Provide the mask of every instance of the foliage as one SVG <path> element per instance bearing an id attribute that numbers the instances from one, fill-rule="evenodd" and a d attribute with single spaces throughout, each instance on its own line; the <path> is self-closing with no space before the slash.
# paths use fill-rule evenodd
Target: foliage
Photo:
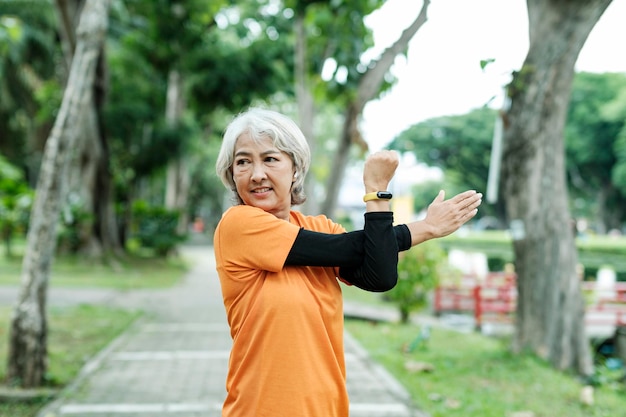
<path id="1" fill-rule="evenodd" d="M 142 247 L 153 249 L 158 256 L 166 256 L 172 252 L 178 244 L 185 240 L 185 236 L 178 234 L 176 230 L 180 213 L 161 206 L 151 206 L 146 202 L 142 200 L 138 200 L 133 203 L 132 211 L 134 227 L 134 236 L 139 242 Z"/>
<path id="2" fill-rule="evenodd" d="M 398 264 L 398 281 L 395 287 L 386 293 L 386 298 L 395 304 L 399 310 L 402 322 L 407 322 L 409 318 L 410 312 L 423 307 L 427 305 L 429 292 L 436 286 L 438 276 L 442 271 L 445 255 L 443 251 L 439 246 L 437 242 L 430 241 L 416 246 L 412 248 L 407 252 L 401 253 Z"/>
<path id="3" fill-rule="evenodd" d="M 473 110 L 466 115 L 438 117 L 412 126 L 400 134 L 389 144 L 389 148 L 402 152 L 410 152 L 414 153 L 418 161 L 443 169 L 446 173 L 453 172 L 459 172 L 458 179 L 462 188 L 472 188 L 485 190 L 487 177 L 496 111 L 485 107 Z"/>
<path id="4" fill-rule="evenodd" d="M 428 208 L 441 189 L 443 189 L 443 182 L 438 180 L 430 180 L 428 181 L 419 183 L 411 187 L 411 192 L 413 199 L 413 208 L 416 213 L 418 213 Z"/>
<path id="5" fill-rule="evenodd" d="M 89 231 L 93 223 L 93 217 L 88 210 L 85 209 L 84 203 L 77 194 L 70 194 L 66 203 L 62 209 L 57 234 L 57 249 L 63 253 L 78 253 L 85 243 L 83 236 L 89 236 Z"/>
<path id="6" fill-rule="evenodd" d="M 601 224 L 603 230 L 613 228 L 620 229 L 626 218 L 626 211 L 622 209 L 626 204 L 626 177 L 622 178 L 621 172 L 626 171 L 626 148 L 623 144 L 626 133 L 626 74 L 608 73 L 604 74 L 578 73 L 574 80 L 568 113 L 568 121 L 566 125 L 566 141 L 567 169 L 571 193 L 576 198 L 571 210 L 576 217 L 591 217 L 595 214 L 597 222 Z"/>
<path id="7" fill-rule="evenodd" d="M 56 36 L 55 29 L 55 15 L 52 2 L 44 1 L 19 2 L 13 1 L 2 1 L 0 5 L 0 138 L 0 150 L 16 166 L 33 168 L 26 172 L 28 181 L 33 183 L 37 170 L 28 159 L 33 146 L 38 146 L 39 142 L 36 137 L 44 122 L 38 118 L 39 106 L 36 92 L 44 83 L 58 74 L 58 62 L 55 58 L 60 50 L 55 43 Z"/>
<path id="8" fill-rule="evenodd" d="M 565 133 L 568 182 L 572 200 L 570 204 L 573 216 L 589 218 L 596 224 L 606 224 L 606 228 L 621 229 L 626 219 L 626 195 L 623 191 L 626 187 L 626 149 L 626 77 L 622 74 L 601 74 L 577 73 L 573 84 Z M 418 160 L 432 166 L 437 166 L 444 170 L 447 183 L 455 183 L 462 189 L 486 190 L 493 132 L 496 111 L 488 108 L 480 108 L 463 115 L 439 117 L 416 124 L 399 134 L 389 145 L 390 149 L 414 153 Z M 481 208 L 479 216 L 487 214 L 494 215 L 502 220 L 502 202 L 493 207 L 484 204 Z"/>
<path id="9" fill-rule="evenodd" d="M 4 241 L 7 257 L 12 257 L 12 241 L 16 233 L 25 234 L 33 198 L 32 192 L 24 180 L 21 172 L 9 163 L 0 154 L 0 236 Z"/>
<path id="10" fill-rule="evenodd" d="M 470 189 L 486 191 L 493 133 L 497 112 L 487 107 L 475 109 L 464 115 L 447 116 L 430 119 L 412 126 L 399 134 L 387 147 L 402 152 L 411 152 L 416 156 L 417 160 L 431 166 L 439 167 L 444 171 L 446 188 L 460 191 Z M 484 204 L 479 211 L 479 217 L 490 215 L 503 217 L 497 214 L 503 212 L 502 201 L 494 206 Z M 456 194 L 450 191 L 449 195 Z"/>
<path id="11" fill-rule="evenodd" d="M 309 70 L 315 79 L 314 94 L 319 102 L 331 102 L 344 107 L 352 98 L 363 75 L 367 69 L 367 65 L 374 65 L 374 63 L 363 62 L 363 54 L 373 46 L 373 35 L 371 29 L 366 26 L 364 18 L 382 6 L 383 0 L 313 0 L 289 0 L 284 3 L 303 16 L 307 34 L 307 43 Z M 396 78 L 389 72 L 379 94 L 390 88 Z M 334 69 L 326 81 L 321 79 L 322 69 L 329 64 Z"/>

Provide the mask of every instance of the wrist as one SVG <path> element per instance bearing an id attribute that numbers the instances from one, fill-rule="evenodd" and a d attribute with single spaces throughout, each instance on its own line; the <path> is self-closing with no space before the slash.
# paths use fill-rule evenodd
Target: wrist
<path id="1" fill-rule="evenodd" d="M 366 193 L 363 197 L 363 201 L 366 202 L 380 200 L 387 201 L 391 200 L 392 196 L 391 192 L 384 190 L 386 191 L 375 191 Z"/>
<path id="2" fill-rule="evenodd" d="M 407 224 L 410 232 L 411 238 L 411 245 L 413 246 L 427 241 L 433 239 L 437 237 L 434 227 L 430 224 L 424 220 L 420 220 Z"/>

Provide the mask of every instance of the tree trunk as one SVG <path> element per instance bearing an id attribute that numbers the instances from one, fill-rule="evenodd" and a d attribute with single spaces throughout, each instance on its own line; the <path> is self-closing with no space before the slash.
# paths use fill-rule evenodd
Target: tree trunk
<path id="1" fill-rule="evenodd" d="M 364 141 L 358 127 L 358 120 L 367 102 L 376 98 L 380 91 L 385 75 L 391 67 L 397 55 L 402 51 L 407 49 L 409 42 L 417 32 L 427 21 L 427 12 L 430 1 L 424 0 L 421 11 L 413 23 L 404 31 L 396 42 L 385 50 L 378 61 L 369 66 L 359 82 L 356 97 L 347 107 L 338 150 L 335 155 L 326 189 L 326 198 L 321 208 L 321 213 L 332 216 L 337 204 L 338 195 L 349 157 L 350 148 L 353 143 L 359 144 L 363 150 L 367 150 L 367 145 Z"/>
<path id="2" fill-rule="evenodd" d="M 104 44 L 100 52 L 94 85 L 95 105 L 98 131 L 97 138 L 100 157 L 97 161 L 96 181 L 93 194 L 94 224 L 94 233 L 104 251 L 108 254 L 123 256 L 124 250 L 122 243 L 122 236 L 120 235 L 117 216 L 115 210 L 115 194 L 113 188 L 113 176 L 111 171 L 108 138 L 102 119 L 102 113 L 108 92 L 108 76 Z"/>
<path id="3" fill-rule="evenodd" d="M 315 154 L 316 145 L 314 127 L 315 109 L 311 83 L 307 68 L 307 53 L 306 34 L 304 20 L 304 11 L 300 11 L 295 19 L 294 30 L 296 38 L 295 47 L 295 60 L 294 64 L 295 68 L 295 89 L 298 108 L 299 126 L 308 142 L 312 156 Z M 317 201 L 309 197 L 302 208 L 303 212 L 311 214 L 318 212 Z M 311 186 L 312 182 L 312 176 L 308 175 L 305 181 L 305 193 L 311 197 L 313 190 Z"/>
<path id="4" fill-rule="evenodd" d="M 93 82 L 99 52 L 104 40 L 108 19 L 109 0 L 88 0 L 83 10 L 77 32 L 77 45 L 61 107 L 53 128 L 46 144 L 30 221 L 22 272 L 20 293 L 11 320 L 7 374 L 8 380 L 17 383 L 23 387 L 36 387 L 42 384 L 47 365 L 47 331 L 46 302 L 48 282 L 56 241 L 56 227 L 67 184 L 63 184 L 65 167 L 78 139 L 81 113 L 91 98 Z"/>
<path id="5" fill-rule="evenodd" d="M 510 107 L 505 117 L 503 178 L 507 212 L 510 220 L 518 279 L 518 300 L 516 330 L 513 345 L 515 351 L 531 350 L 559 369 L 573 369 L 583 375 L 590 375 L 593 371 L 593 364 L 584 325 L 584 304 L 576 269 L 578 257 L 572 231 L 565 176 L 564 128 L 575 63 L 579 53 L 591 30 L 609 4 L 611 0 L 528 0 L 530 47 L 522 69 L 515 74 L 509 87 Z"/>
<path id="6" fill-rule="evenodd" d="M 80 225 L 79 241 L 77 251 L 88 256 L 97 258 L 102 257 L 104 251 L 121 256 L 123 252 L 119 235 L 117 231 L 117 222 L 113 208 L 113 198 L 107 141 L 101 121 L 101 114 L 107 91 L 106 65 L 104 48 L 101 48 L 94 80 L 94 93 L 83 114 L 83 130 L 80 150 L 70 165 L 69 177 L 70 185 L 70 192 L 76 193 L 83 205 L 82 209 L 93 219 L 89 223 Z M 85 0 L 56 0 L 56 8 L 60 23 L 60 31 L 63 49 L 67 63 L 71 62 L 76 45 L 77 18 L 84 6 Z"/>
<path id="7" fill-rule="evenodd" d="M 165 199 L 165 206 L 169 209 L 174 210 L 178 210 L 180 214 L 177 230 L 178 233 L 185 233 L 188 222 L 188 214 L 186 208 L 191 180 L 189 170 L 184 160 L 184 154 L 170 161 L 167 171 L 167 175 Z M 175 125 L 180 121 L 185 106 L 185 102 L 183 92 L 183 80 L 181 74 L 176 70 L 171 70 L 168 77 L 168 82 L 166 108 L 166 121 L 171 126 Z"/>

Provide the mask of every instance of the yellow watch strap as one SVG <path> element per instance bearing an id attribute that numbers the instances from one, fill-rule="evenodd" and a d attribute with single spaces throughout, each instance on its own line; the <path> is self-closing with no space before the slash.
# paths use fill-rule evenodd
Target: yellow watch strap
<path id="1" fill-rule="evenodd" d="M 391 199 L 391 193 L 384 191 L 383 192 L 379 191 L 380 192 L 371 192 L 364 195 L 363 200 L 365 202 L 373 200 L 387 200 Z"/>

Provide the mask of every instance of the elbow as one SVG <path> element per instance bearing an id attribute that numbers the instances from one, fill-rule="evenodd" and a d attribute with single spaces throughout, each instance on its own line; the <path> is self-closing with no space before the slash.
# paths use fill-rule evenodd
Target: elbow
<path id="1" fill-rule="evenodd" d="M 392 274 L 386 274 L 384 279 L 378 280 L 377 284 L 370 290 L 373 292 L 386 292 L 392 290 L 396 286 L 398 278 L 397 271 Z"/>

